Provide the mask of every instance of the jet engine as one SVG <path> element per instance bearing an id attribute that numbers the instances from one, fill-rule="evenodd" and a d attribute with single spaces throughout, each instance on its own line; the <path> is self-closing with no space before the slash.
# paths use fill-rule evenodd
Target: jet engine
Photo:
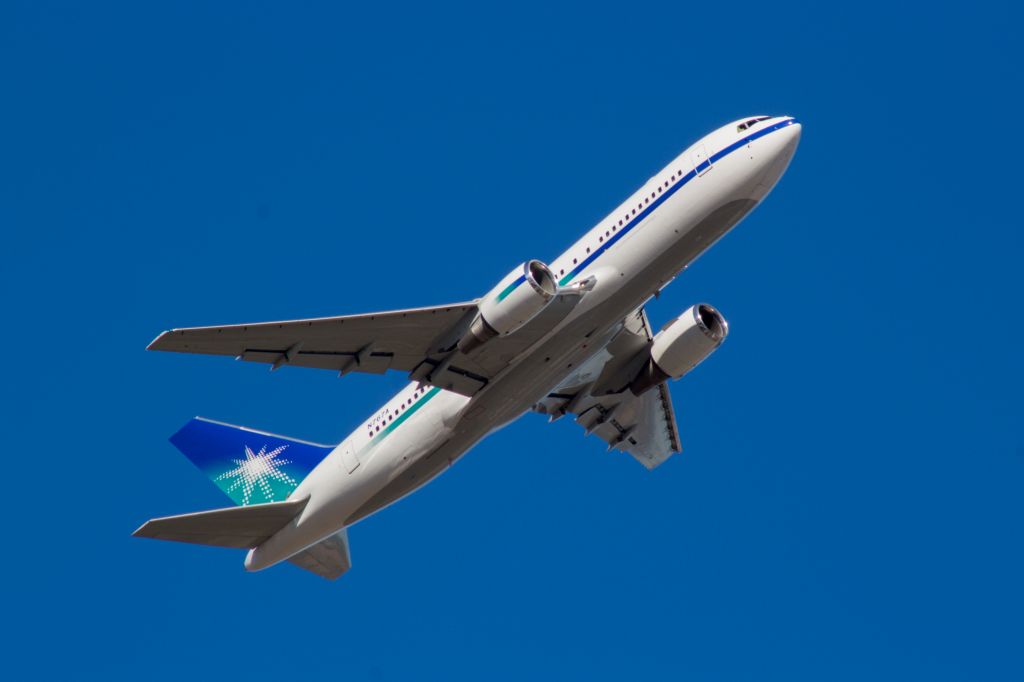
<path id="1" fill-rule="evenodd" d="M 677 379 L 686 374 L 718 348 L 728 335 L 728 324 L 720 312 L 708 304 L 696 304 L 669 323 L 655 336 L 651 345 L 648 359 L 629 386 L 632 393 L 638 396 L 647 390 L 672 378 Z"/>
<path id="2" fill-rule="evenodd" d="M 514 269 L 480 300 L 478 314 L 457 344 L 461 353 L 468 353 L 492 338 L 511 334 L 522 327 L 543 310 L 555 297 L 557 290 L 556 280 L 547 265 L 538 260 L 530 260 Z"/>

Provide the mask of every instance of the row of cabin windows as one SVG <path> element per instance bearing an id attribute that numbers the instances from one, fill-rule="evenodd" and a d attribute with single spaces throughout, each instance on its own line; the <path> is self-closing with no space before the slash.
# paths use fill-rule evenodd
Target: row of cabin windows
<path id="1" fill-rule="evenodd" d="M 412 397 L 400 404 L 399 407 L 389 412 L 386 418 L 381 420 L 376 426 L 368 423 L 368 435 L 372 436 L 381 430 L 381 426 L 394 420 L 399 414 L 412 405 L 414 400 L 425 394 L 426 388 L 420 388 L 415 391 Z"/>
<path id="2" fill-rule="evenodd" d="M 670 179 L 659 185 L 656 190 L 651 193 L 650 197 L 645 197 L 644 201 L 638 204 L 637 208 L 626 214 L 624 218 L 617 221 L 617 225 L 613 224 L 610 229 L 605 231 L 604 235 L 599 235 L 599 243 L 603 243 L 606 238 L 610 238 L 611 234 L 617 231 L 617 227 L 621 227 L 629 222 L 630 217 L 636 216 L 638 210 L 642 211 L 644 206 L 650 203 L 650 199 L 655 199 L 657 195 L 667 189 L 676 181 L 677 177 L 682 179 L 682 171 L 677 169 L 677 173 L 672 175 Z M 564 276 L 565 270 L 563 267 L 559 272 L 559 276 Z M 573 258 L 573 265 L 577 264 L 579 258 Z M 591 251 L 591 247 L 587 247 L 586 252 L 588 255 Z"/>
<path id="3" fill-rule="evenodd" d="M 682 179 L 682 171 L 677 169 L 677 173 L 673 175 L 661 185 L 648 197 L 622 219 L 618 220 L 617 225 L 613 224 L 610 230 L 606 230 L 603 236 L 599 234 L 599 243 L 603 243 L 604 239 L 609 237 L 620 227 L 629 221 L 630 217 L 636 215 L 638 210 L 642 211 L 644 205 L 649 204 L 651 199 L 655 198 L 676 181 L 677 176 Z M 414 400 L 424 394 L 426 389 L 422 388 L 414 392 L 413 396 L 399 406 L 392 414 L 389 410 L 387 418 L 375 426 L 368 425 L 369 435 L 379 432 L 382 424 L 389 423 L 402 411 L 411 406 Z M 560 277 L 566 273 L 563 267 L 559 272 Z M 586 247 L 586 254 L 591 253 L 591 247 Z M 579 258 L 573 258 L 573 265 L 577 264 Z"/>

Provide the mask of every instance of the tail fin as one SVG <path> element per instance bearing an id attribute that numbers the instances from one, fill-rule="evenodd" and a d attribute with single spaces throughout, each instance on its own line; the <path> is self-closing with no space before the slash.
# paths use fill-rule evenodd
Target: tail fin
<path id="1" fill-rule="evenodd" d="M 292 439 L 196 417 L 169 439 L 170 441 L 237 504 L 242 505 L 284 501 L 305 477 L 333 450 L 334 446 L 316 444 Z"/>

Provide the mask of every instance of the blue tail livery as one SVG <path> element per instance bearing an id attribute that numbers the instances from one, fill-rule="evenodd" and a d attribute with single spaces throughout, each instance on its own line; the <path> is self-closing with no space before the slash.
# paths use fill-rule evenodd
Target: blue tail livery
<path id="1" fill-rule="evenodd" d="M 171 437 L 170 441 L 238 505 L 284 501 L 298 485 L 335 447 L 292 439 L 197 417 L 188 422 L 184 427 Z"/>

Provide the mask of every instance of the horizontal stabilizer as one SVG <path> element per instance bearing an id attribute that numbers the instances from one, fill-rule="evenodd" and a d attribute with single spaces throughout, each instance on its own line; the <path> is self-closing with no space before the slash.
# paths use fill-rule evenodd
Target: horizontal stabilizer
<path id="1" fill-rule="evenodd" d="M 308 498 L 299 500 L 235 507 L 153 519 L 147 522 L 134 532 L 132 536 L 205 545 L 238 548 L 252 548 L 258 546 L 290 522 L 306 505 Z"/>
<path id="2" fill-rule="evenodd" d="M 347 534 L 347 529 L 343 529 L 328 538 L 291 557 L 289 562 L 329 580 L 335 580 L 352 567 Z"/>

